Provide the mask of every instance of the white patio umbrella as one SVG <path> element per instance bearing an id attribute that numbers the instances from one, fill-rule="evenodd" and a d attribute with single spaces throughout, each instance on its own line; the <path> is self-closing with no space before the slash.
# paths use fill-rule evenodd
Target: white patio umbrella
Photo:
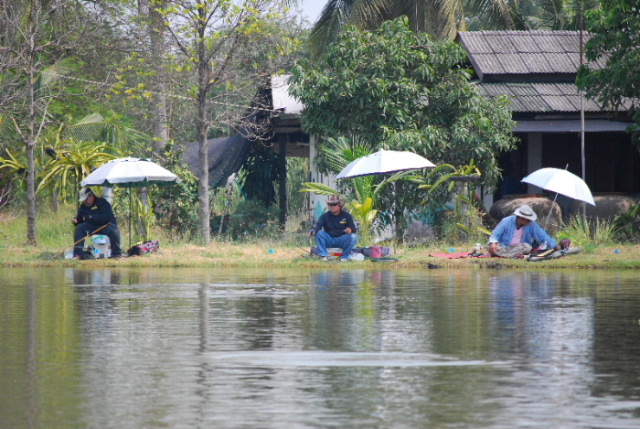
<path id="1" fill-rule="evenodd" d="M 176 175 L 163 167 L 147 159 L 128 157 L 124 158 L 114 159 L 104 164 L 95 170 L 81 182 L 81 186 L 102 186 L 109 187 L 118 186 L 127 188 L 140 187 L 145 187 L 153 185 L 165 186 L 180 183 L 181 179 Z M 132 199 L 131 190 L 129 189 L 130 208 L 129 219 L 129 244 L 131 247 L 131 205 Z"/>
<path id="2" fill-rule="evenodd" d="M 557 194 L 561 194 L 573 199 L 579 200 L 596 206 L 591 192 L 588 186 L 581 178 L 566 170 L 555 168 L 543 168 L 533 172 L 520 181 L 528 183 L 549 191 L 555 192 L 554 203 L 557 197 Z M 550 212 L 545 223 L 545 227 L 547 225 L 551 212 Z"/>
<path id="3" fill-rule="evenodd" d="M 127 157 L 112 160 L 101 166 L 95 170 L 81 182 L 81 186 L 118 186 L 130 188 L 133 187 L 146 187 L 154 184 L 163 186 L 180 183 L 179 177 L 163 167 L 147 159 Z"/>
<path id="4" fill-rule="evenodd" d="M 378 175 L 427 168 L 432 168 L 436 166 L 427 159 L 417 154 L 407 151 L 397 151 L 380 149 L 381 150 L 373 154 L 356 159 L 346 166 L 335 178 L 340 179 L 351 178 L 370 175 Z"/>

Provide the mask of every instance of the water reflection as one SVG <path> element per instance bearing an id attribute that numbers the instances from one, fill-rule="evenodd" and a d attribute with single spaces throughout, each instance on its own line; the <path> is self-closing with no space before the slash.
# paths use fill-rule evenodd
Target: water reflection
<path id="1" fill-rule="evenodd" d="M 633 273 L 468 271 L 321 270 L 311 272 L 153 269 L 93 270 L 7 270 L 0 297 L 0 428 L 87 428 L 160 427 L 361 428 L 448 427 L 464 428 L 541 427 L 637 427 L 640 423 L 640 388 L 639 293 Z"/>

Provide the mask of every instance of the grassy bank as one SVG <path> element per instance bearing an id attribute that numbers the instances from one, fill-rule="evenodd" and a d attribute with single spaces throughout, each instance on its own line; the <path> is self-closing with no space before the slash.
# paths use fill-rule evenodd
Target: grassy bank
<path id="1" fill-rule="evenodd" d="M 59 212 L 39 216 L 38 225 L 39 243 L 37 247 L 26 245 L 26 219 L 20 214 L 0 214 L 0 267 L 82 267 L 91 268 L 116 266 L 121 267 L 239 267 L 320 268 L 337 265 L 347 268 L 370 269 L 430 268 L 437 269 L 457 268 L 484 269 L 640 269 L 640 245 L 609 244 L 589 247 L 589 251 L 553 260 L 533 262 L 511 259 L 479 258 L 453 260 L 431 257 L 430 254 L 449 251 L 450 244 L 435 244 L 423 247 L 396 247 L 394 258 L 398 261 L 375 262 L 368 259 L 362 262 L 341 263 L 337 261 L 324 262 L 309 256 L 309 242 L 305 233 L 285 233 L 272 239 L 251 240 L 241 243 L 214 239 L 209 246 L 201 246 L 169 236 L 158 230 L 151 232 L 150 238 L 160 240 L 161 249 L 157 252 L 139 257 L 79 261 L 63 259 L 64 250 L 72 245 L 72 227 L 70 220 L 74 213 L 71 207 Z M 128 230 L 125 224 L 122 228 L 123 249 L 128 247 Z M 472 251 L 473 244 L 455 246 L 455 251 Z"/>

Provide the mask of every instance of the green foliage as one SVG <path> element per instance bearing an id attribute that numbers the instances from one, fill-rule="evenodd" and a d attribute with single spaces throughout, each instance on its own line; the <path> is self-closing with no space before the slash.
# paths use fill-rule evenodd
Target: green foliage
<path id="1" fill-rule="evenodd" d="M 361 243 L 367 244 L 373 240 L 372 233 L 372 228 L 378 214 L 378 210 L 374 208 L 375 200 L 371 197 L 365 197 L 361 200 L 354 199 L 350 199 L 332 187 L 316 182 L 308 182 L 303 184 L 304 186 L 300 192 L 312 192 L 316 194 L 329 196 L 335 194 L 339 195 L 346 200 L 346 208 L 352 215 L 360 230 L 359 234 Z"/>
<path id="2" fill-rule="evenodd" d="M 486 243 L 491 233 L 483 224 L 483 218 L 484 214 L 476 206 L 471 206 L 463 212 L 456 210 L 441 210 L 435 217 L 434 226 L 436 238 L 441 241 L 450 245 L 457 245 L 474 243 L 478 242 L 482 243 Z"/>
<path id="3" fill-rule="evenodd" d="M 195 236 L 199 227 L 198 218 L 198 181 L 195 175 L 181 162 L 183 149 L 170 140 L 163 150 L 164 166 L 182 179 L 181 183 L 170 186 L 153 188 L 152 200 L 158 225 L 167 230 L 171 234 L 181 237 L 190 238 Z"/>
<path id="4" fill-rule="evenodd" d="M 248 199 L 257 199 L 266 207 L 272 206 L 277 200 L 277 194 L 276 190 L 283 173 L 279 167 L 279 156 L 269 148 L 257 142 L 253 147 L 250 155 L 243 166 L 243 181 L 242 186 L 246 194 Z"/>
<path id="5" fill-rule="evenodd" d="M 6 152 L 6 157 L 0 157 L 0 170 L 4 173 L 4 177 L 13 179 L 14 180 L 20 180 L 24 185 L 24 180 L 27 170 L 27 166 L 25 161 L 22 156 L 13 153 L 8 149 L 4 152 Z"/>
<path id="6" fill-rule="evenodd" d="M 465 0 L 349 0 L 328 0 L 322 14 L 313 29 L 311 39 L 313 51 L 318 53 L 331 42 L 335 41 L 338 34 L 343 31 L 346 24 L 353 24 L 360 28 L 367 29 L 377 28 L 385 21 L 395 19 L 401 16 L 408 16 L 410 20 L 410 27 L 418 32 L 430 34 L 439 39 L 454 39 L 458 31 L 465 30 L 468 25 L 481 29 L 512 29 L 516 19 L 514 5 L 520 4 L 523 0 L 511 2 L 502 0 L 469 1 Z"/>
<path id="7" fill-rule="evenodd" d="M 374 152 L 373 148 L 366 142 L 357 136 L 351 136 L 348 138 L 341 136 L 337 138 L 328 138 L 326 144 L 319 147 L 319 155 L 316 159 L 316 165 L 321 171 L 330 172 L 338 172 L 345 168 L 348 164 L 361 157 L 369 155 Z M 341 180 L 339 184 L 341 189 L 344 189 L 346 194 L 353 195 L 353 199 L 362 202 L 369 198 L 373 199 L 375 204 L 376 196 L 382 186 L 376 186 L 382 179 L 373 175 Z"/>
<path id="8" fill-rule="evenodd" d="M 615 231 L 615 238 L 624 242 L 637 242 L 640 238 L 640 202 L 638 202 L 631 206 L 629 211 L 621 211 L 613 218 L 613 224 Z"/>
<path id="9" fill-rule="evenodd" d="M 518 29 L 533 30 L 579 30 L 586 11 L 599 8 L 600 0 L 521 0 L 517 2 L 510 2 L 518 23 Z"/>
<path id="10" fill-rule="evenodd" d="M 305 104 L 306 110 L 301 122 L 305 131 L 318 137 L 321 158 L 330 138 L 356 136 L 374 151 L 382 147 L 395 150 L 408 150 L 426 157 L 436 164 L 447 163 L 456 168 L 467 165 L 474 159 L 483 176 L 478 184 L 490 188 L 496 185 L 500 173 L 496 159 L 500 152 L 514 149 L 515 141 L 511 131 L 514 125 L 506 99 L 489 100 L 482 97 L 475 86 L 469 82 L 469 73 L 462 67 L 466 58 L 461 47 L 451 41 L 435 42 L 426 35 L 412 33 L 404 19 L 386 22 L 377 31 L 360 31 L 352 27 L 348 28 L 317 62 L 302 62 L 294 69 L 290 91 Z M 408 183 L 386 188 L 385 205 L 380 209 L 390 211 L 393 204 L 396 220 L 405 207 L 417 207 L 423 197 Z M 327 160 L 319 159 L 319 166 L 329 169 Z"/>
<path id="11" fill-rule="evenodd" d="M 598 246 L 608 244 L 612 242 L 615 236 L 615 228 L 612 220 L 602 219 L 591 220 L 581 215 L 576 215 L 570 219 L 565 227 L 558 235 L 557 239 L 569 238 L 572 242 L 572 246 L 581 246 L 586 253 L 593 253 Z"/>
<path id="12" fill-rule="evenodd" d="M 353 216 L 355 221 L 359 223 L 360 227 L 359 235 L 360 239 L 360 246 L 367 246 L 372 244 L 372 240 L 371 227 L 377 216 L 378 212 L 373 206 L 374 201 L 371 197 L 367 197 L 362 203 L 355 201 L 350 202 L 347 208 Z"/>
<path id="13" fill-rule="evenodd" d="M 624 103 L 631 101 L 635 105 L 633 111 L 636 123 L 636 132 L 640 123 L 640 109 L 637 103 L 640 98 L 640 86 L 636 85 L 640 78 L 640 57 L 637 52 L 640 44 L 640 11 L 637 0 L 601 0 L 602 9 L 590 11 L 587 15 L 587 27 L 588 31 L 595 34 L 586 42 L 585 51 L 588 63 L 580 67 L 577 78 L 578 87 L 586 91 L 586 95 L 597 100 L 613 110 Z M 602 68 L 596 61 L 601 62 L 606 60 L 606 65 Z M 634 137 L 639 142 L 637 132 Z"/>
<path id="14" fill-rule="evenodd" d="M 266 207 L 261 201 L 257 200 L 246 200 L 242 202 L 234 213 L 230 215 L 228 233 L 229 237 L 235 240 L 243 240 L 250 241 L 267 237 L 275 237 L 282 233 L 282 229 L 278 222 L 278 207 L 274 205 Z"/>
<path id="15" fill-rule="evenodd" d="M 321 195 L 341 194 L 347 202 L 347 209 L 353 216 L 360 229 L 359 235 L 362 243 L 367 244 L 373 240 L 372 233 L 372 228 L 380 210 L 376 209 L 378 202 L 378 195 L 385 185 L 403 176 L 399 173 L 390 177 L 382 178 L 374 176 L 365 176 L 340 180 L 339 187 L 343 190 L 342 192 L 320 183 L 312 182 L 304 183 L 301 192 L 311 192 Z M 328 139 L 327 144 L 321 147 L 322 158 L 326 163 L 326 168 L 330 171 L 340 171 L 351 162 L 361 157 L 372 153 L 371 147 L 355 136 L 350 139 L 340 137 L 336 139 Z"/>
<path id="16" fill-rule="evenodd" d="M 76 194 L 81 180 L 89 175 L 92 170 L 100 166 L 110 160 L 116 158 L 118 154 L 111 149 L 108 145 L 95 142 L 85 142 L 69 141 L 64 146 L 68 149 L 49 152 L 53 158 L 44 166 L 44 170 L 37 188 L 38 192 L 45 188 L 50 187 L 61 194 L 63 201 L 71 202 L 75 202 Z"/>
<path id="17" fill-rule="evenodd" d="M 303 183 L 308 182 L 310 175 L 310 164 L 308 158 L 287 157 L 287 196 L 288 212 L 290 216 L 305 215 L 308 208 L 306 196 L 299 191 L 303 187 Z"/>
<path id="18" fill-rule="evenodd" d="M 125 125 L 124 119 L 119 115 L 115 115 L 109 119 L 100 114 L 95 112 L 84 117 L 78 121 L 70 125 L 62 124 L 59 130 L 59 139 L 86 142 L 100 142 L 106 144 L 114 151 L 121 154 L 129 154 L 142 156 L 149 150 L 152 140 L 150 136 L 135 129 Z"/>
<path id="19" fill-rule="evenodd" d="M 238 208 L 242 203 L 244 199 L 238 180 L 234 180 L 233 182 L 225 187 L 216 188 L 213 192 L 211 200 L 211 208 L 213 214 L 220 217 L 220 221 L 218 231 L 218 235 L 222 235 L 225 222 L 231 214 L 235 213 Z"/>

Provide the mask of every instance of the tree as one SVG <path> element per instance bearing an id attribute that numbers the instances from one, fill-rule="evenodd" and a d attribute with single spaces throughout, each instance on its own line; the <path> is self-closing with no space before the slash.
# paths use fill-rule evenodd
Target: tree
<path id="1" fill-rule="evenodd" d="M 57 76 L 56 69 L 68 57 L 68 53 L 79 47 L 86 21 L 78 18 L 85 13 L 80 2 L 56 0 L 16 0 L 2 3 L 0 11 L 0 115 L 5 123 L 9 117 L 16 133 L 24 146 L 27 162 L 26 176 L 27 196 L 27 242 L 32 245 L 37 245 L 36 218 L 37 214 L 36 189 L 36 178 L 37 174 L 35 149 L 38 144 L 48 120 L 48 106 L 59 94 L 51 90 L 53 82 Z"/>
<path id="2" fill-rule="evenodd" d="M 318 137 L 318 145 L 325 145 L 329 138 L 356 136 L 376 150 L 382 148 L 413 151 L 426 157 L 436 164 L 447 163 L 457 167 L 469 165 L 474 159 L 483 176 L 479 184 L 489 187 L 495 186 L 500 173 L 496 158 L 499 152 L 512 149 L 515 141 L 511 131 L 514 125 L 505 99 L 488 100 L 481 97 L 477 89 L 469 80 L 469 74 L 460 66 L 466 58 L 463 49 L 451 41 L 435 42 L 427 35 L 412 33 L 405 18 L 386 22 L 377 31 L 361 31 L 353 27 L 346 30 L 318 61 L 302 62 L 294 69 L 290 91 L 307 106 L 301 122 L 305 131 Z M 420 200 L 415 188 L 407 193 L 399 189 L 391 198 L 400 209 L 418 206 Z M 326 159 L 319 156 L 318 167 L 324 171 L 331 171 Z"/>
<path id="3" fill-rule="evenodd" d="M 596 99 L 607 108 L 616 109 L 625 103 L 632 103 L 631 111 L 635 118 L 636 123 L 640 125 L 640 87 L 638 83 L 640 79 L 640 57 L 637 50 L 640 45 L 640 10 L 637 0 L 607 0 L 602 2 L 602 9 L 590 11 L 587 15 L 587 29 L 594 35 L 587 41 L 585 49 L 587 63 L 581 66 L 578 73 L 577 82 L 578 87 L 585 91 L 586 96 Z M 606 64 L 600 67 L 603 60 Z"/>
<path id="4" fill-rule="evenodd" d="M 208 141 L 212 133 L 227 131 L 242 122 L 245 111 L 241 104 L 248 105 L 259 80 L 263 81 L 273 71 L 261 67 L 255 56 L 262 54 L 252 45 L 261 35 L 273 29 L 268 23 L 272 17 L 281 15 L 285 0 L 175 0 L 164 5 L 155 2 L 157 10 L 163 17 L 172 46 L 171 59 L 175 66 L 175 72 L 182 75 L 185 90 L 191 100 L 199 145 L 199 214 L 201 238 L 205 244 L 210 243 L 210 199 L 208 173 Z M 243 73 L 236 72 L 243 69 Z"/>
<path id="5" fill-rule="evenodd" d="M 580 30 L 583 26 L 583 19 L 586 11 L 599 8 L 600 0 L 525 0 L 511 3 L 516 17 L 517 29 L 528 30 Z"/>
<path id="6" fill-rule="evenodd" d="M 454 39 L 458 31 L 477 30 L 532 30 L 536 29 L 553 30 L 575 30 L 580 28 L 580 20 L 586 10 L 596 9 L 599 5 L 599 0 L 521 0 L 515 1 L 501 0 L 329 0 L 312 32 L 311 43 L 314 53 L 318 54 L 330 43 L 336 39 L 338 33 L 344 29 L 346 25 L 351 24 L 359 28 L 371 30 L 379 27 L 382 22 L 404 16 L 409 17 L 410 27 L 418 32 L 425 32 L 439 39 Z"/>
<path id="7" fill-rule="evenodd" d="M 482 22 L 485 27 L 489 22 L 502 29 L 514 28 L 516 17 L 511 2 L 503 0 L 346 0 L 329 0 L 313 29 L 311 36 L 311 45 L 316 54 L 323 50 L 327 45 L 336 39 L 338 34 L 348 25 L 353 25 L 361 29 L 372 30 L 377 28 L 385 21 L 395 19 L 402 16 L 408 17 L 411 28 L 418 32 L 426 32 L 439 39 L 453 39 L 459 30 L 465 30 L 468 22 L 472 20 Z"/>

